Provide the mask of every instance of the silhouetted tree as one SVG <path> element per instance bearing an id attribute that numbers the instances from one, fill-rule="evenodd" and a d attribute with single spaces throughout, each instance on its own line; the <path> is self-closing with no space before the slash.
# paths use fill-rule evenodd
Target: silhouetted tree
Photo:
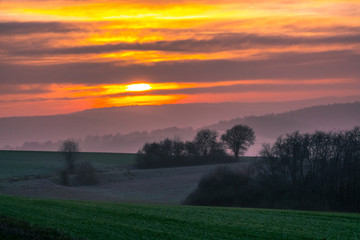
<path id="1" fill-rule="evenodd" d="M 220 144 L 217 141 L 218 134 L 216 131 L 208 129 L 201 129 L 196 135 L 194 141 L 194 143 L 199 153 L 202 157 L 207 157 L 211 152 L 216 150 L 220 148 Z"/>
<path id="2" fill-rule="evenodd" d="M 173 154 L 175 157 L 179 157 L 183 155 L 184 155 L 185 147 L 185 143 L 177 139 L 175 140 L 173 140 L 172 145 L 172 150 Z"/>
<path id="3" fill-rule="evenodd" d="M 360 170 L 360 128 L 357 127 L 352 130 L 333 132 L 322 132 L 318 131 L 312 134 L 302 134 L 295 132 L 278 138 L 272 146 L 268 145 L 264 146 L 261 155 L 265 158 L 260 167 L 262 175 L 268 175 L 280 177 L 291 184 L 293 198 L 297 201 L 299 208 L 308 208 L 312 207 L 320 209 L 343 210 L 360 211 L 360 175 L 358 174 Z"/>
<path id="4" fill-rule="evenodd" d="M 246 125 L 244 125 L 238 124 L 240 125 L 236 125 L 230 129 L 227 130 L 226 133 L 221 136 L 221 139 L 228 148 L 233 152 L 236 159 L 237 161 L 239 157 L 239 155 L 243 155 L 248 148 L 252 145 L 254 144 L 255 138 L 254 130 Z"/>
<path id="5" fill-rule="evenodd" d="M 216 131 L 212 131 L 208 129 L 204 129 L 199 131 L 194 140 L 195 141 L 189 141 L 183 142 L 178 139 L 172 140 L 167 138 L 159 142 L 147 143 L 139 150 L 136 159 L 136 165 L 141 168 L 168 167 L 175 166 L 194 165 L 219 162 L 228 162 L 233 160 L 226 154 L 221 143 L 217 142 L 217 137 L 218 135 Z"/>
<path id="6" fill-rule="evenodd" d="M 201 180 L 197 189 L 187 198 L 186 203 L 190 204 L 211 205 L 233 205 L 245 207 L 280 208 L 285 208 L 315 210 L 348 211 L 360 212 L 360 127 L 351 130 L 332 132 L 323 132 L 319 131 L 309 134 L 302 134 L 297 131 L 280 137 L 271 145 L 264 145 L 259 160 L 250 165 L 248 174 L 241 178 L 241 174 L 222 169 L 205 177 Z"/>
<path id="7" fill-rule="evenodd" d="M 158 167 L 160 166 L 162 161 L 161 156 L 164 154 L 161 154 L 161 145 L 158 143 L 155 142 L 151 143 L 145 143 L 143 147 L 139 150 L 136 158 L 136 162 L 137 166 L 141 168 Z"/>
<path id="8" fill-rule="evenodd" d="M 64 155 L 67 167 L 67 171 L 68 169 L 70 172 L 74 170 L 75 166 L 74 164 L 76 155 L 80 150 L 79 143 L 74 140 L 70 139 L 66 139 L 68 140 L 63 141 L 59 147 L 58 151 L 62 153 Z"/>

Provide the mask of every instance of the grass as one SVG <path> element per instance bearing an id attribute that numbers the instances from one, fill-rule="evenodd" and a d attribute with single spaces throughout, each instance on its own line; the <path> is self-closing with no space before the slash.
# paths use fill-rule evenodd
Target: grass
<path id="1" fill-rule="evenodd" d="M 16 240 L 20 239 L 33 240 L 46 240 L 50 239 L 59 240 L 77 240 L 79 239 L 72 238 L 54 230 L 55 229 L 49 228 L 44 228 L 39 226 L 35 226 L 31 225 L 24 221 L 0 215 L 0 239 L 5 240 Z"/>
<path id="2" fill-rule="evenodd" d="M 53 229 L 69 236 L 84 239 L 202 239 L 316 239 L 337 239 L 341 240 L 348 239 L 355 240 L 360 239 L 360 214 L 276 210 L 208 207 L 126 204 L 122 203 L 87 202 L 51 200 L 36 200 L 0 195 L 0 215 L 25 221 L 33 226 L 40 226 Z"/>
<path id="3" fill-rule="evenodd" d="M 36 151 L 6 151 L 0 150 L 0 179 L 9 178 L 14 178 L 28 176 L 50 175 L 55 173 L 60 169 L 64 167 L 65 163 L 62 155 L 58 152 Z M 120 167 L 135 163 L 134 162 L 135 154 L 119 153 L 97 153 L 79 152 L 76 162 L 86 161 L 91 162 L 95 168 L 106 168 L 115 166 Z"/>

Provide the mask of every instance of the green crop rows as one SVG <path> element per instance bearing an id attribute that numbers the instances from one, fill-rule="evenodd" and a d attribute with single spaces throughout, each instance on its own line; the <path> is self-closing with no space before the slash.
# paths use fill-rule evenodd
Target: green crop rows
<path id="1" fill-rule="evenodd" d="M 83 239 L 202 239 L 319 239 L 323 240 L 338 239 L 360 239 L 360 214 L 334 213 L 276 210 L 203 207 L 152 205 L 146 205 L 115 203 L 87 202 L 51 200 L 33 200 L 0 195 L 0 214 L 6 216 L 23 220 L 37 226 L 52 228 L 67 235 Z"/>

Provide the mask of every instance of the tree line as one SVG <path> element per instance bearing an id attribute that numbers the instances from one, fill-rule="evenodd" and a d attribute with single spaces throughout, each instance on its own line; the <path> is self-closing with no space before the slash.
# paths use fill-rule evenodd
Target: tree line
<path id="1" fill-rule="evenodd" d="M 230 150 L 234 154 L 236 161 L 240 155 L 244 154 L 249 147 L 254 144 L 255 138 L 255 133 L 251 128 L 245 125 L 236 125 L 225 132 L 219 139 L 219 135 L 217 131 L 209 129 L 203 129 L 198 131 L 193 141 L 186 141 L 166 139 L 159 142 L 146 143 L 137 153 L 136 162 L 137 167 L 142 168 L 148 168 L 165 167 L 191 165 L 226 162 L 234 161 L 234 158 L 227 154 L 226 149 Z"/>
<path id="2" fill-rule="evenodd" d="M 248 171 L 236 172 L 226 168 L 222 168 L 210 173 L 201 180 L 196 190 L 185 200 L 185 204 L 206 205 L 223 205 L 249 207 L 282 208 L 317 210 L 348 211 L 360 212 L 360 127 L 351 130 L 332 132 L 317 131 L 311 134 L 302 134 L 297 131 L 280 137 L 271 145 L 264 145 L 261 154 L 261 160 L 252 164 Z"/>

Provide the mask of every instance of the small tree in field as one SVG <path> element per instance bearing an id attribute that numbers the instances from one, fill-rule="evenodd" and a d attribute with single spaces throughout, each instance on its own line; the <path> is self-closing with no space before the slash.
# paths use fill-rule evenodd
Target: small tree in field
<path id="1" fill-rule="evenodd" d="M 73 140 L 69 139 L 64 141 L 63 141 L 59 147 L 59 152 L 60 152 L 64 155 L 67 167 L 67 170 L 72 171 L 74 170 L 75 166 L 74 164 L 75 160 L 75 156 L 80 150 L 79 143 Z"/>
<path id="2" fill-rule="evenodd" d="M 252 145 L 254 144 L 255 139 L 255 135 L 253 129 L 245 125 L 238 124 L 240 125 L 236 125 L 230 129 L 227 130 L 226 133 L 221 136 L 221 138 L 225 145 L 233 152 L 236 159 L 237 161 L 240 155 L 244 154 L 247 149 Z"/>

